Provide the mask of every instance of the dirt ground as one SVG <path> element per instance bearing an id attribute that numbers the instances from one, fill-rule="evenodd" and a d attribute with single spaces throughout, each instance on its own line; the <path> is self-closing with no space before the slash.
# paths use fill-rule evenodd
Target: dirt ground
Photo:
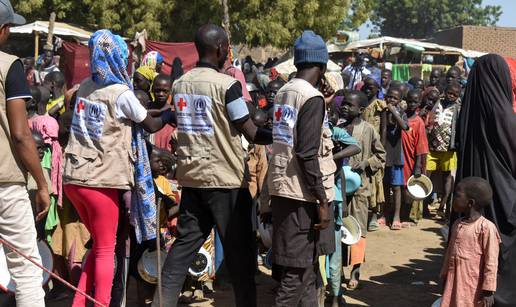
<path id="1" fill-rule="evenodd" d="M 366 261 L 361 271 L 361 284 L 357 290 L 344 292 L 348 307 L 361 306 L 386 307 L 430 307 L 439 296 L 438 276 L 442 261 L 442 257 L 444 250 L 444 242 L 440 233 L 441 224 L 433 220 L 422 220 L 419 225 L 398 231 L 392 231 L 385 227 L 376 232 L 369 233 L 367 239 Z M 264 307 L 273 305 L 273 294 L 271 290 L 274 285 L 266 269 L 261 268 L 262 272 L 257 278 L 258 306 Z M 233 306 L 232 293 L 228 291 L 213 293 L 208 301 L 191 304 L 190 306 L 206 307 L 211 306 L 223 307 L 228 306 Z M 349 276 L 348 270 L 345 275 Z"/>
<path id="2" fill-rule="evenodd" d="M 433 220 L 422 220 L 419 225 L 398 231 L 392 231 L 385 227 L 376 232 L 369 233 L 367 239 L 366 263 L 362 267 L 360 287 L 355 291 L 345 291 L 345 297 L 349 307 L 360 306 L 389 307 L 429 307 L 439 296 L 438 276 L 444 250 L 444 244 L 440 232 L 441 224 Z M 256 277 L 259 307 L 273 306 L 273 291 L 274 283 L 270 277 L 270 273 L 266 268 L 261 268 L 261 273 Z M 210 306 L 225 307 L 234 306 L 232 289 L 210 293 L 205 300 L 182 306 L 189 306 L 206 307 Z M 137 307 L 135 299 L 136 289 L 130 288 L 127 307 Z M 50 307 L 66 307 L 71 306 L 71 299 L 62 301 L 46 303 Z M 3 295 L 0 295 L 0 306 L 12 306 L 12 303 L 2 302 Z M 349 276 L 348 270 L 345 276 Z"/>

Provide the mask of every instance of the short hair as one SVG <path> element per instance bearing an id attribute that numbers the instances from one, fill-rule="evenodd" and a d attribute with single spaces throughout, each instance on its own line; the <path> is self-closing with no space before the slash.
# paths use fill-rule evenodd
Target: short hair
<path id="1" fill-rule="evenodd" d="M 51 81 L 55 82 L 58 87 L 63 87 L 65 84 L 65 79 L 64 74 L 58 71 L 52 71 L 45 76 L 44 81 L 48 81 L 51 82 Z"/>
<path id="2" fill-rule="evenodd" d="M 491 204 L 493 196 L 493 192 L 491 187 L 488 181 L 483 178 L 479 177 L 465 177 L 458 183 L 457 188 L 461 188 L 467 198 L 473 199 L 480 207 L 485 207 Z"/>
<path id="3" fill-rule="evenodd" d="M 407 93 L 407 97 L 411 95 L 412 95 L 416 94 L 420 96 L 421 99 L 423 95 L 423 94 L 422 90 L 418 88 L 416 88 L 411 90 Z"/>
<path id="4" fill-rule="evenodd" d="M 162 73 L 160 73 L 154 78 L 153 83 L 158 83 L 156 82 L 164 81 L 169 83 L 172 84 L 172 80 L 170 76 Z"/>
<path id="5" fill-rule="evenodd" d="M 409 79 L 408 82 L 410 84 L 414 86 L 415 86 L 417 82 L 423 82 L 423 80 L 421 78 L 417 77 L 413 77 Z"/>
<path id="6" fill-rule="evenodd" d="M 398 80 L 392 80 L 389 86 L 389 88 L 392 88 L 401 86 L 404 83 Z"/>
<path id="7" fill-rule="evenodd" d="M 169 151 L 165 149 L 154 146 L 156 145 L 151 145 L 150 155 L 153 156 L 160 158 L 167 169 L 169 171 L 176 162 L 176 159 L 173 154 Z"/>
<path id="8" fill-rule="evenodd" d="M 453 66 L 449 68 L 447 72 L 447 74 L 451 72 L 452 71 L 456 71 L 460 74 L 461 74 L 461 70 L 460 68 L 456 66 Z"/>
<path id="9" fill-rule="evenodd" d="M 351 90 L 346 93 L 346 96 L 351 96 L 353 95 L 358 96 L 360 106 L 366 108 L 369 104 L 370 103 L 368 98 L 367 97 L 362 91 L 356 90 Z"/>
<path id="10" fill-rule="evenodd" d="M 374 78 L 370 76 L 369 76 L 364 79 L 364 85 L 369 82 L 375 83 L 374 84 L 375 86 L 379 88 L 380 88 L 381 85 L 379 85 L 377 80 Z"/>
<path id="11" fill-rule="evenodd" d="M 275 79 L 270 81 L 267 85 L 267 89 L 268 88 L 274 84 L 278 84 L 281 87 L 285 85 L 287 83 L 281 78 L 279 77 Z"/>
<path id="12" fill-rule="evenodd" d="M 388 69 L 384 69 L 380 72 L 383 74 L 384 73 L 390 73 L 388 74 L 392 75 L 392 71 Z"/>
<path id="13" fill-rule="evenodd" d="M 194 42 L 198 53 L 200 58 L 210 53 L 215 51 L 219 45 L 228 42 L 228 38 L 227 34 L 223 28 L 217 25 L 213 24 L 205 24 L 198 29 L 195 35 Z"/>
<path id="14" fill-rule="evenodd" d="M 456 81 L 454 81 L 450 83 L 446 86 L 445 91 L 449 90 L 447 89 L 453 89 L 451 88 L 458 90 L 460 92 L 462 89 L 462 87 L 460 83 Z"/>
<path id="15" fill-rule="evenodd" d="M 403 84 L 398 84 L 400 85 L 391 86 L 388 88 L 387 93 L 391 92 L 392 91 L 397 91 L 401 96 L 403 96 L 403 92 L 401 87 L 402 85 Z M 402 97 L 400 97 L 402 98 L 404 97 Z"/>

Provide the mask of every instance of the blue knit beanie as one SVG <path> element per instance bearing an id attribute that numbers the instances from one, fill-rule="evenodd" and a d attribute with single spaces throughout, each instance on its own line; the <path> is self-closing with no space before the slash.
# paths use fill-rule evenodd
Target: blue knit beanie
<path id="1" fill-rule="evenodd" d="M 294 65 L 302 63 L 321 63 L 326 65 L 328 61 L 328 51 L 325 43 L 321 37 L 310 30 L 305 30 L 300 37 L 296 39 L 294 46 Z"/>

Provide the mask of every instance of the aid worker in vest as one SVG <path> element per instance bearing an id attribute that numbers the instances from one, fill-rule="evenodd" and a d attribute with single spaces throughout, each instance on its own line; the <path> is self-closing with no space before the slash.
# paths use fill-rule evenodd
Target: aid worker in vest
<path id="1" fill-rule="evenodd" d="M 73 204 L 92 237 L 93 245 L 82 272 L 78 288 L 87 293 L 92 291 L 92 285 L 96 285 L 94 298 L 102 304 L 109 306 L 114 270 L 114 252 L 119 210 L 119 193 L 134 188 L 135 156 L 132 147 L 132 131 L 133 123 L 139 124 L 147 131 L 152 133 L 162 128 L 164 124 L 174 121 L 171 109 L 161 113 L 160 117 L 151 117 L 140 103 L 131 89 L 131 82 L 126 70 L 127 62 L 127 46 L 121 37 L 114 35 L 108 30 L 99 30 L 93 34 L 89 41 L 92 77 L 83 81 L 78 90 L 68 144 L 65 150 L 65 163 L 63 175 L 65 193 Z M 72 306 L 86 306 L 86 297 L 76 292 Z"/>
<path id="2" fill-rule="evenodd" d="M 272 154 L 269 169 L 268 183 L 271 200 L 273 227 L 272 262 L 281 267 L 280 284 L 275 301 L 275 306 L 297 306 L 301 301 L 303 306 L 317 306 L 317 296 L 315 284 L 318 267 L 317 256 L 331 253 L 335 250 L 332 201 L 333 197 L 333 177 L 336 167 L 333 161 L 332 150 L 333 146 L 325 109 L 325 97 L 331 97 L 332 91 L 324 80 L 328 55 L 326 45 L 322 38 L 311 31 L 305 31 L 294 43 L 294 63 L 297 69 L 296 76 L 279 90 L 275 98 L 273 125 L 273 137 Z"/>
<path id="3" fill-rule="evenodd" d="M 247 307 L 256 306 L 256 290 L 254 278 L 256 269 L 255 239 L 251 223 L 251 211 L 252 201 L 247 184 L 246 163 L 241 138 L 242 133 L 249 142 L 259 144 L 272 144 L 272 135 L 270 130 L 258 128 L 251 121 L 245 100 L 242 96 L 242 86 L 237 80 L 221 72 L 228 55 L 229 47 L 227 34 L 221 27 L 211 24 L 200 27 L 195 36 L 195 43 L 199 58 L 197 66 L 175 81 L 173 87 L 173 98 L 177 119 L 177 178 L 182 188 L 182 193 L 178 223 L 178 236 L 171 248 L 165 261 L 162 273 L 162 282 L 163 306 L 176 306 L 188 269 L 199 249 L 215 225 L 223 244 L 224 256 L 233 286 L 236 306 Z M 158 291 L 156 290 L 152 306 L 158 306 Z"/>
<path id="4" fill-rule="evenodd" d="M 37 238 L 32 207 L 26 188 L 28 172 L 33 177 L 37 184 L 36 202 L 37 220 L 42 219 L 48 210 L 50 203 L 48 188 L 43 173 L 34 141 L 28 125 L 26 114 L 26 102 L 32 98 L 25 76 L 23 64 L 17 57 L 0 51 L 0 200 L 0 238 L 11 244 L 22 253 L 26 255 L 31 259 L 41 263 L 41 259 L 37 246 Z M 16 287 L 15 294 L 17 306 L 45 306 L 44 298 L 45 294 L 42 287 L 42 270 L 15 252 L 6 252 L 4 248 L 8 270 Z M 0 0 L 0 46 L 5 44 L 9 36 L 11 25 L 23 25 L 26 19 L 15 13 L 9 0 Z"/>

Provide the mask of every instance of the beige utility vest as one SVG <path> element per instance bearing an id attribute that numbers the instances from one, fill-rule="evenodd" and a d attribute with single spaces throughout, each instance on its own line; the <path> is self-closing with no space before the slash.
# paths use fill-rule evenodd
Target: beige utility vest
<path id="1" fill-rule="evenodd" d="M 77 100 L 74 111 L 69 140 L 65 152 L 65 158 L 63 179 L 65 184 L 72 184 L 90 187 L 112 188 L 130 190 L 134 182 L 134 157 L 131 146 L 132 130 L 132 122 L 127 119 L 120 120 L 116 118 L 115 104 L 119 96 L 130 88 L 126 85 L 118 84 L 101 87 L 89 78 L 81 83 L 77 93 Z"/>
<path id="2" fill-rule="evenodd" d="M 268 179 L 269 190 L 271 195 L 279 196 L 309 202 L 317 202 L 305 183 L 305 176 L 296 157 L 294 148 L 298 137 L 304 137 L 296 135 L 297 127 L 298 113 L 306 102 L 313 97 L 320 97 L 324 99 L 323 95 L 309 83 L 302 79 L 294 78 L 279 90 L 275 99 L 273 125 L 273 136 L 272 157 L 270 161 Z M 323 176 L 323 183 L 328 201 L 332 201 L 334 197 L 334 174 L 336 170 L 336 166 L 333 160 L 332 151 L 333 145 L 326 115 L 322 127 L 321 140 L 318 155 L 320 170 Z"/>
<path id="3" fill-rule="evenodd" d="M 0 132 L 0 183 L 27 183 L 27 172 L 17 155 L 11 139 L 11 135 L 6 112 L 6 99 L 5 84 L 8 72 L 11 66 L 18 58 L 3 52 L 0 52 Z"/>
<path id="4" fill-rule="evenodd" d="M 177 158 L 177 176 L 179 184 L 183 186 L 197 188 L 238 188 L 247 186 L 247 168 L 240 134 L 231 124 L 226 111 L 225 98 L 226 92 L 236 80 L 211 68 L 196 67 L 174 82 L 173 91 L 173 98 L 177 120 L 177 140 L 178 146 L 176 150 Z"/>

